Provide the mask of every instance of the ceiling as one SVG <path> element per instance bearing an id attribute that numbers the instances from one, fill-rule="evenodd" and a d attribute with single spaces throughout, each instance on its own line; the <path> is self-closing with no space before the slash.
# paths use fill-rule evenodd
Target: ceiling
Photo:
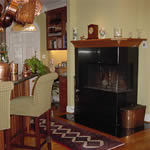
<path id="1" fill-rule="evenodd" d="M 43 5 L 43 11 L 46 11 L 61 7 L 66 6 L 66 0 L 40 0 Z"/>

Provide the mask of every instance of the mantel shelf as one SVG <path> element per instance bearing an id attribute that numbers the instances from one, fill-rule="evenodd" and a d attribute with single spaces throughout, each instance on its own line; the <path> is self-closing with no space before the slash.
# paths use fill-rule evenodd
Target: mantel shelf
<path id="1" fill-rule="evenodd" d="M 130 38 L 112 38 L 114 39 L 109 38 L 107 39 L 99 39 L 85 40 L 71 41 L 73 44 L 75 48 L 81 48 L 96 47 L 137 47 L 142 43 L 140 42 L 145 41 L 148 39 L 144 39 Z"/>

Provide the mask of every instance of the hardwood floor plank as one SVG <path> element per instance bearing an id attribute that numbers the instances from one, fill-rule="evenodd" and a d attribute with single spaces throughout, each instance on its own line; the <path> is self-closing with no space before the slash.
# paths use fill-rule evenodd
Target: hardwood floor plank
<path id="1" fill-rule="evenodd" d="M 146 129 L 148 130 L 144 130 L 131 135 L 130 136 L 122 137 L 121 140 L 122 141 L 126 143 L 125 146 L 123 146 L 119 148 L 115 149 L 118 150 L 150 150 L 150 129 Z"/>

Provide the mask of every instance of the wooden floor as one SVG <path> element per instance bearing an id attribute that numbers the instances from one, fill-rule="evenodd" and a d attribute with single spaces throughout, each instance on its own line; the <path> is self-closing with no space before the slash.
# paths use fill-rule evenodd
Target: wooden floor
<path id="1" fill-rule="evenodd" d="M 122 141 L 126 143 L 126 145 L 119 148 L 114 149 L 117 150 L 150 150 L 150 130 L 146 130 L 148 131 L 143 131 L 139 133 L 137 133 L 131 136 L 127 137 L 121 138 Z M 52 142 L 52 150 L 68 150 L 68 149 L 61 145 L 54 142 Z M 45 144 L 42 149 L 43 150 L 47 150 L 47 148 Z M 19 149 L 11 149 L 14 150 L 21 150 Z M 31 143 L 31 141 L 29 142 L 28 140 L 28 143 Z M 25 148 L 24 150 L 26 150 Z"/>
<path id="2" fill-rule="evenodd" d="M 121 147 L 114 149 L 117 150 L 150 150 L 150 129 L 146 129 L 146 130 L 141 131 L 131 135 L 132 136 L 121 137 L 123 138 L 117 138 L 118 139 L 125 143 L 125 145 Z M 52 150 L 68 150 L 67 148 L 53 141 L 52 142 Z M 25 142 L 32 145 L 33 143 L 34 145 L 34 139 L 28 138 L 29 139 L 25 139 Z M 42 149 L 43 150 L 47 150 L 47 148 L 45 144 Z M 56 111 L 55 115 L 59 115 L 58 111 L 57 113 Z M 75 123 L 72 124 L 76 124 L 77 126 L 81 126 Z M 11 149 L 14 150 L 21 150 L 19 149 Z M 95 132 L 99 133 L 101 132 L 97 131 Z M 115 140 L 116 138 L 117 137 L 113 137 Z M 88 130 L 92 130 L 94 129 L 90 129 Z M 88 128 L 86 127 L 85 127 L 86 129 Z M 107 135 L 110 136 L 112 135 Z M 83 127 L 82 125 L 81 127 Z M 24 150 L 26 150 L 25 148 Z"/>

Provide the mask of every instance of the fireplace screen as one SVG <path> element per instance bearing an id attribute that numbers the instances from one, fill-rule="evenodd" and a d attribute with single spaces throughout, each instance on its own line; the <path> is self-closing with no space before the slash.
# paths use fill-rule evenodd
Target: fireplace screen
<path id="1" fill-rule="evenodd" d="M 114 92 L 122 92 L 132 90 L 132 86 L 133 82 L 132 78 L 133 76 L 132 65 L 126 65 L 122 66 L 116 65 L 108 65 L 92 64 L 88 64 L 87 67 L 87 83 L 84 84 L 89 88 L 99 89 L 102 90 Z"/>
<path id="2" fill-rule="evenodd" d="M 76 50 L 76 69 L 75 67 L 76 73 L 76 88 L 80 89 L 85 88 L 89 88 L 99 90 L 114 92 L 127 92 L 136 91 L 137 83 L 137 77 L 138 69 L 137 65 L 138 59 L 138 52 L 136 47 L 129 48 L 123 47 L 119 48 L 113 47 L 109 48 L 105 47 L 103 48 L 88 48 L 80 49 Z"/>

